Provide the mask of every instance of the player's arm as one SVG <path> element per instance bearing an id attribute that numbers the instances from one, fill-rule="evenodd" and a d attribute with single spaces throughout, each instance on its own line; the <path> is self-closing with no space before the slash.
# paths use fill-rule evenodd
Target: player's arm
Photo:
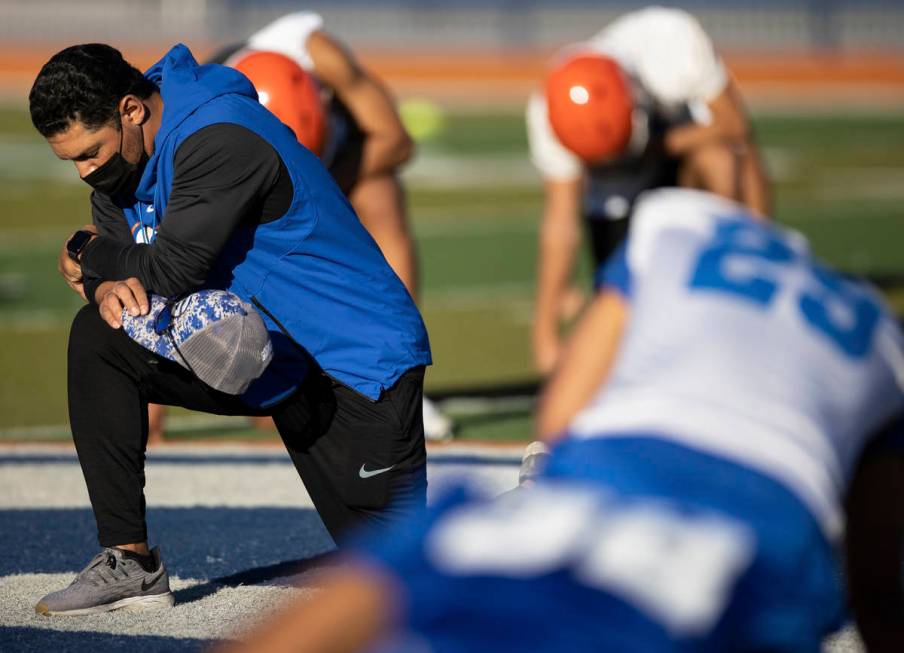
<path id="1" fill-rule="evenodd" d="M 216 653 L 349 653 L 366 650 L 380 637 L 385 634 L 397 619 L 397 607 L 393 597 L 398 596 L 398 588 L 387 575 L 371 566 L 353 564 L 347 568 L 330 571 L 321 589 L 312 597 L 307 596 L 297 599 L 284 608 L 281 613 L 263 623 L 242 638 L 241 642 L 217 648 Z"/>
<path id="2" fill-rule="evenodd" d="M 706 104 L 709 120 L 704 123 L 693 123 L 672 128 L 666 135 L 665 144 L 667 151 L 677 159 L 686 159 L 696 152 L 713 145 L 721 147 L 732 159 L 731 164 L 734 169 L 729 190 L 721 189 L 721 194 L 725 194 L 747 206 L 759 216 L 768 216 L 771 212 L 771 200 L 768 181 L 759 151 L 752 134 L 751 126 L 739 92 L 734 82 L 729 78 L 723 90 Z M 706 190 L 720 190 L 715 187 Z"/>
<path id="3" fill-rule="evenodd" d="M 568 424 L 581 409 L 585 407 L 608 376 L 621 342 L 624 329 L 628 316 L 628 304 L 622 292 L 613 288 L 604 287 L 588 306 L 569 338 L 560 361 L 541 396 L 537 416 L 537 428 L 539 439 L 552 443 L 563 435 Z"/>
<path id="4" fill-rule="evenodd" d="M 541 373 L 548 374 L 555 365 L 560 350 L 559 323 L 564 303 L 570 291 L 572 277 L 581 236 L 580 212 L 583 177 L 583 167 L 580 161 L 558 141 L 548 120 L 546 101 L 539 93 L 533 93 L 528 102 L 525 116 L 531 159 L 544 181 L 544 205 L 539 234 L 537 274 L 537 289 L 532 341 L 535 363 Z"/>
<path id="5" fill-rule="evenodd" d="M 562 305 L 571 284 L 581 237 L 580 210 L 581 178 L 566 180 L 548 180 L 544 182 L 544 208 L 539 231 L 536 302 L 532 338 L 535 363 L 540 372 L 544 374 L 551 372 L 560 354 L 559 327 Z"/>
<path id="6" fill-rule="evenodd" d="M 755 213 L 763 217 L 770 214 L 768 186 L 761 160 L 752 136 L 751 126 L 740 95 L 713 43 L 699 22 L 685 10 L 661 9 L 654 14 L 660 29 L 670 34 L 668 57 L 663 60 L 640 57 L 639 76 L 642 84 L 656 104 L 666 107 L 687 106 L 692 114 L 695 122 L 674 127 L 665 136 L 665 147 L 672 156 L 682 160 L 687 178 L 681 180 L 682 184 L 720 194 L 743 203 Z"/>
<path id="7" fill-rule="evenodd" d="M 640 56 L 638 74 L 642 85 L 656 104 L 666 107 L 687 106 L 693 114 L 694 123 L 673 127 L 666 136 L 666 147 L 671 155 L 680 158 L 703 146 L 718 142 L 744 143 L 750 141 L 750 128 L 740 96 L 713 42 L 695 17 L 686 11 L 675 9 L 660 9 L 649 13 L 649 19 L 657 23 L 656 33 L 670 33 L 668 54 L 654 59 Z"/>
<path id="8" fill-rule="evenodd" d="M 705 123 L 694 123 L 678 126 L 670 129 L 666 136 L 666 147 L 669 153 L 678 158 L 697 148 L 716 142 L 724 142 L 741 145 L 751 142 L 751 128 L 735 83 L 729 79 L 724 89 L 706 104 L 709 111 L 709 121 Z"/>
<path id="9" fill-rule="evenodd" d="M 414 149 L 413 142 L 404 127 L 395 106 L 394 100 L 386 88 L 362 68 L 348 49 L 325 33 L 316 31 L 307 39 L 307 49 L 314 64 L 314 71 L 320 80 L 332 89 L 353 116 L 358 126 L 366 135 L 360 170 L 360 177 L 375 176 L 391 172 L 411 157 Z"/>
<path id="10" fill-rule="evenodd" d="M 904 451 L 900 444 L 904 421 L 901 417 L 884 436 L 899 440 L 895 447 L 883 447 L 881 440 L 863 456 L 854 477 L 847 498 L 847 525 L 845 538 L 847 578 L 850 605 L 866 647 L 870 653 L 890 653 L 904 650 L 904 587 L 901 575 L 904 552 Z"/>

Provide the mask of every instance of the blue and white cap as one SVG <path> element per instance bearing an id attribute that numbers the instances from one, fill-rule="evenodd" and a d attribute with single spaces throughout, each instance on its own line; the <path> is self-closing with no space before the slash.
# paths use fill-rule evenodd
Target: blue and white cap
<path id="1" fill-rule="evenodd" d="M 233 395 L 243 394 L 254 379 L 262 374 L 272 359 L 273 351 L 267 329 L 257 310 L 234 294 L 224 290 L 201 290 L 177 301 L 172 301 L 156 295 L 149 295 L 150 309 L 146 316 L 131 316 L 124 310 L 122 320 L 124 331 L 141 346 L 190 370 L 202 381 L 216 390 Z"/>

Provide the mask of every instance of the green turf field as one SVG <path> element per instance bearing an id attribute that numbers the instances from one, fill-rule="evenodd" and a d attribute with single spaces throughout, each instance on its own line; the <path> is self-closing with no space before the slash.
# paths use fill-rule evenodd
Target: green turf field
<path id="1" fill-rule="evenodd" d="M 536 236 L 541 197 L 537 179 L 526 158 L 526 144 L 520 111 L 447 115 L 443 131 L 420 147 L 419 157 L 408 173 L 412 218 L 421 256 L 424 312 L 434 350 L 435 364 L 428 376 L 428 387 L 434 390 L 515 382 L 532 378 L 528 346 Z M 56 255 L 65 236 L 89 220 L 87 186 L 79 182 L 71 165 L 56 161 L 21 109 L 0 109 L 0 327 L 3 337 L 0 361 L 0 439 L 66 437 L 65 352 L 69 319 L 81 303 L 55 274 Z M 887 115 L 836 116 L 762 115 L 755 121 L 776 186 L 776 218 L 805 231 L 817 252 L 849 271 L 889 276 L 904 275 L 904 117 Z M 524 408 L 473 412 L 451 406 L 459 417 L 462 437 L 527 438 L 530 421 Z M 230 427 L 217 421 L 207 426 L 183 422 L 184 437 L 203 437 Z M 904 312 L 904 292 L 893 287 L 889 292 L 899 311 Z M 237 434 L 247 435 L 244 424 L 234 422 Z"/>

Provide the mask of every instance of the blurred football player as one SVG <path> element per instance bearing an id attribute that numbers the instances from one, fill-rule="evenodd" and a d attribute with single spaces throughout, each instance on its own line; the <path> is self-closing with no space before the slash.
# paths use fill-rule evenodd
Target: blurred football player
<path id="1" fill-rule="evenodd" d="M 261 102 L 293 129 L 301 142 L 317 154 L 347 195 L 362 222 L 377 242 L 391 266 L 416 299 L 418 287 L 416 255 L 408 223 L 404 192 L 397 173 L 413 154 L 414 144 L 402 123 L 391 94 L 383 84 L 361 66 L 347 47 L 325 32 L 322 16 L 312 12 L 298 12 L 281 17 L 252 35 L 246 42 L 231 46 L 213 56 L 213 61 L 233 66 L 245 73 L 256 86 Z"/>
<path id="2" fill-rule="evenodd" d="M 543 178 L 545 201 L 539 239 L 537 291 L 532 340 L 535 364 L 543 375 L 552 371 L 560 352 L 560 322 L 576 314 L 583 300 L 571 282 L 582 231 L 582 214 L 595 266 L 603 262 L 624 238 L 637 196 L 645 190 L 667 186 L 697 187 L 737 200 L 762 216 L 769 212 L 769 191 L 759 156 L 738 90 L 704 30 L 690 14 L 678 9 L 651 7 L 623 15 L 586 42 L 570 45 L 556 55 L 542 87 L 529 98 L 526 115 L 531 157 Z"/>
<path id="3" fill-rule="evenodd" d="M 554 445 L 548 465 L 531 488 L 482 501 L 454 492 L 400 536 L 350 558 L 314 600 L 302 602 L 249 637 L 251 651 L 429 650 L 434 651 L 587 651 L 819 653 L 824 637 L 844 623 L 844 595 L 833 543 L 843 536 L 850 603 L 868 651 L 904 651 L 904 596 L 900 575 L 904 527 L 904 336 L 873 288 L 832 271 L 811 257 L 804 237 L 758 221 L 739 204 L 694 190 L 662 189 L 640 199 L 627 241 L 598 273 L 599 290 L 571 336 L 562 361 L 544 393 L 537 418 L 542 436 Z"/>
<path id="4" fill-rule="evenodd" d="M 322 16 L 312 12 L 298 12 L 281 17 L 254 34 L 244 43 L 232 45 L 215 54 L 211 60 L 234 67 L 247 75 L 257 89 L 260 101 L 294 131 L 300 142 L 319 156 L 350 201 L 358 216 L 414 299 L 418 299 L 418 262 L 408 219 L 405 192 L 399 176 L 400 169 L 414 153 L 414 144 L 401 121 L 393 96 L 383 84 L 361 66 L 348 48 L 325 31 Z M 451 439 L 453 422 L 425 397 L 424 406 L 425 434 L 428 440 L 441 441 Z M 152 408 L 150 413 L 151 441 L 160 441 L 163 429 L 161 409 Z"/>

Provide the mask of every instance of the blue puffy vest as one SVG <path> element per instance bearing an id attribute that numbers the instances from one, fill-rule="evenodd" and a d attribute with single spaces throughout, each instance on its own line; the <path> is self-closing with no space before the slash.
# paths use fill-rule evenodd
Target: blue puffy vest
<path id="1" fill-rule="evenodd" d="M 242 397 L 248 404 L 269 406 L 292 392 L 303 379 L 308 364 L 299 344 L 327 374 L 374 401 L 409 368 L 432 363 L 424 322 L 406 289 L 396 276 L 342 194 L 316 156 L 299 144 L 293 132 L 258 102 L 256 92 L 247 78 L 236 70 L 215 64 L 199 66 L 188 49 L 179 43 L 145 74 L 159 86 L 164 106 L 161 125 L 154 142 L 154 149 L 135 195 L 135 203 L 123 208 L 136 242 L 152 242 L 158 223 L 165 221 L 167 201 L 172 187 L 174 155 L 184 140 L 207 125 L 229 123 L 243 126 L 268 141 L 285 163 L 295 191 L 287 214 L 269 223 L 236 229 L 209 275 L 206 286 L 229 290 L 257 306 L 269 330 L 276 354 L 269 368 Z"/>

